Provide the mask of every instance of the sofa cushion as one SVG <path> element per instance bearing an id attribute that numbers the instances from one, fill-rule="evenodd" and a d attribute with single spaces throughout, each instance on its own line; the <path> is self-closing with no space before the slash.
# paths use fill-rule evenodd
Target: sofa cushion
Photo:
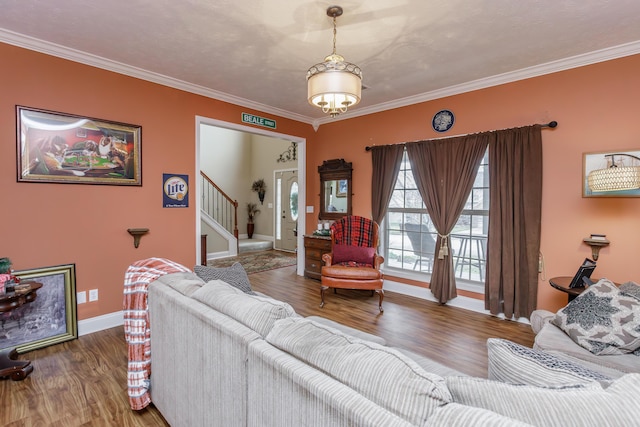
<path id="1" fill-rule="evenodd" d="M 281 319 L 296 315 L 295 311 L 289 304 L 270 298 L 250 295 L 220 280 L 213 280 L 204 285 L 191 296 L 193 298 L 236 320 L 265 337 L 272 328 L 275 321 Z"/>
<path id="2" fill-rule="evenodd" d="M 290 318 L 278 321 L 266 339 L 269 343 L 343 383 L 380 406 L 415 425 L 423 425 L 438 406 L 451 402 L 451 397 L 442 377 L 425 372 L 417 363 L 395 350 L 377 344 L 352 337 L 337 330 L 310 320 L 301 318 Z"/>
<path id="3" fill-rule="evenodd" d="M 436 409 L 434 413 L 428 420 L 426 426 L 466 427 L 471 426 L 511 427 L 532 427 L 530 425 L 485 409 L 454 403 L 450 403 Z"/>
<path id="4" fill-rule="evenodd" d="M 308 316 L 307 319 L 311 320 L 318 323 L 331 327 L 356 338 L 369 341 L 374 342 L 381 345 L 386 345 L 386 341 L 384 338 L 347 326 L 326 318 L 319 316 Z"/>
<path id="5" fill-rule="evenodd" d="M 637 402 L 640 395 L 640 374 L 628 374 L 616 380 L 605 390 L 596 382 L 579 385 L 550 388 L 510 384 L 473 377 L 447 377 L 446 382 L 455 402 L 489 410 L 536 426 L 595 426 L 619 426 L 636 425 L 640 417 L 640 406 Z"/>
<path id="6" fill-rule="evenodd" d="M 213 280 L 221 280 L 249 294 L 254 294 L 251 288 L 250 282 L 246 273 L 246 272 L 240 263 L 236 262 L 230 267 L 220 268 L 197 265 L 194 268 L 195 273 L 206 282 Z"/>
<path id="7" fill-rule="evenodd" d="M 552 321 L 555 316 L 553 312 L 541 309 L 533 311 L 530 316 L 530 322 L 533 332 L 537 334 L 544 326 Z"/>
<path id="8" fill-rule="evenodd" d="M 186 296 L 190 296 L 203 285 L 206 283 L 193 272 L 177 272 L 160 276 L 155 280 L 158 282 L 168 286 Z"/>
<path id="9" fill-rule="evenodd" d="M 620 376 L 624 373 L 640 373 L 640 357 L 632 354 L 614 355 L 599 356 L 592 353 L 574 342 L 571 338 L 555 325 L 548 324 L 535 336 L 534 349 L 552 353 L 556 356 L 576 361 L 588 367 L 589 369 L 594 370 L 612 378 L 616 378 Z"/>
<path id="10" fill-rule="evenodd" d="M 449 376 L 464 376 L 465 374 L 455 369 L 440 363 L 432 359 L 403 348 L 395 347 L 391 347 L 416 362 L 424 371 L 444 377 Z"/>
<path id="11" fill-rule="evenodd" d="M 524 384 L 538 386 L 554 386 L 566 384 L 577 384 L 597 381 L 606 387 L 613 379 L 580 365 L 542 351 L 532 349 L 504 339 L 491 338 L 487 340 L 488 356 L 488 379 L 515 384 Z"/>
<path id="12" fill-rule="evenodd" d="M 557 312 L 552 322 L 560 328 L 578 344 L 596 355 L 610 355 L 631 353 L 640 347 L 640 301 L 633 297 L 623 295 L 613 283 L 606 279 L 602 279 L 588 288 L 565 307 Z"/>
<path id="13" fill-rule="evenodd" d="M 362 266 L 364 267 L 354 268 L 353 266 L 339 265 L 332 265 L 330 266 L 323 266 L 321 270 L 322 276 L 334 277 L 343 279 L 364 280 L 376 280 L 382 278 L 382 273 L 378 270 L 372 267 Z"/>

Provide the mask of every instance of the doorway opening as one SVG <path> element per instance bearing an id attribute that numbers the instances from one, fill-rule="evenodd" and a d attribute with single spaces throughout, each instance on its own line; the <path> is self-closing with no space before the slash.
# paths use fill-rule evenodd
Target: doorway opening
<path id="1" fill-rule="evenodd" d="M 270 138 L 289 143 L 294 142 L 297 146 L 297 160 L 290 162 L 291 168 L 285 169 L 275 166 L 267 174 L 263 163 L 276 160 L 277 156 L 272 159 L 257 155 L 256 166 L 267 182 L 272 181 L 271 189 L 267 188 L 267 196 L 263 204 L 257 203 L 264 215 L 263 220 L 269 215 L 273 215 L 273 222 L 269 221 L 269 227 L 263 226 L 263 230 L 274 227 L 261 237 L 274 241 L 274 246 L 287 251 L 296 252 L 297 275 L 304 275 L 304 253 L 295 249 L 303 246 L 303 237 L 305 226 L 305 216 L 299 210 L 298 206 L 304 207 L 306 203 L 305 182 L 306 139 L 300 137 L 217 120 L 204 117 L 196 116 L 196 170 L 197 178 L 207 165 L 207 159 L 202 158 L 203 146 L 210 139 L 207 135 L 213 128 L 229 131 L 236 131 L 245 135 L 249 138 L 257 138 L 267 144 Z M 202 185 L 200 179 L 195 179 L 196 203 L 196 260 L 201 265 L 203 255 L 202 244 L 203 223 L 201 219 L 202 201 Z M 253 195 L 250 185 L 241 185 L 237 192 L 238 207 L 238 226 L 240 238 L 245 234 L 246 201 L 252 202 Z M 290 179 L 294 170 L 296 171 L 296 179 L 281 187 L 283 191 L 276 196 L 277 188 L 276 173 L 286 173 L 286 179 Z M 254 179 L 242 166 L 233 169 L 243 179 L 250 180 Z M 237 243 L 230 241 L 226 256 L 237 255 Z M 285 211 L 285 221 L 277 222 L 276 218 L 282 219 L 283 206 Z M 280 229 L 279 239 L 276 239 L 278 225 Z M 290 220 L 293 213 L 296 220 Z M 220 149 L 215 154 L 220 157 Z M 286 199 L 281 199 L 286 191 Z"/>

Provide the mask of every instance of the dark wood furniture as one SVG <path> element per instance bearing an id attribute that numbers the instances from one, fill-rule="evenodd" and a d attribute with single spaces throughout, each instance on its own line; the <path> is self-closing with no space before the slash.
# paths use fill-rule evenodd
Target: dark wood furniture
<path id="1" fill-rule="evenodd" d="M 568 302 L 570 302 L 576 297 L 582 293 L 586 289 L 583 285 L 582 287 L 569 288 L 569 285 L 574 277 L 568 276 L 561 276 L 559 277 L 554 277 L 549 279 L 549 283 L 552 287 L 568 294 Z"/>
<path id="2" fill-rule="evenodd" d="M 0 313 L 8 312 L 20 306 L 35 300 L 37 295 L 36 291 L 42 287 L 42 283 L 32 282 L 23 282 L 16 286 L 15 290 L 4 294 L 0 295 Z M 16 360 L 18 354 L 15 348 L 5 350 L 0 352 L 0 378 L 5 378 L 10 377 L 13 381 L 23 380 L 34 370 L 29 360 Z"/>
<path id="3" fill-rule="evenodd" d="M 323 264 L 322 257 L 323 254 L 331 252 L 331 241 L 329 236 L 324 236 L 304 235 L 305 259 L 305 268 L 304 273 L 305 277 L 311 278 L 317 280 L 321 280 L 321 268 Z"/>
<path id="4" fill-rule="evenodd" d="M 351 215 L 352 209 L 352 162 L 347 162 L 343 159 L 334 159 L 324 161 L 322 165 L 317 168 L 320 176 L 320 209 L 318 217 L 321 220 L 337 220 L 347 215 Z"/>

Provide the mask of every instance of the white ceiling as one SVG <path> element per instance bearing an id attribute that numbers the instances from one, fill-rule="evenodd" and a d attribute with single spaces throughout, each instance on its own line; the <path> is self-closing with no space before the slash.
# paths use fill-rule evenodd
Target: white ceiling
<path id="1" fill-rule="evenodd" d="M 307 122 L 318 124 L 328 120 L 320 111 L 307 103 L 305 74 L 310 66 L 323 60 L 332 50 L 332 20 L 325 15 L 328 5 L 339 4 L 345 13 L 337 19 L 337 52 L 362 68 L 364 89 L 361 103 L 343 117 L 349 117 L 422 101 L 640 52 L 640 0 L 338 0 L 334 3 L 318 0 L 0 0 L 0 41 L 44 52 Z"/>

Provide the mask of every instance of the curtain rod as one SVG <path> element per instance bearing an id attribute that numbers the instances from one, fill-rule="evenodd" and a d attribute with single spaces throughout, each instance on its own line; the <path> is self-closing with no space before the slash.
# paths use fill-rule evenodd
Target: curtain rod
<path id="1" fill-rule="evenodd" d="M 556 121 L 551 121 L 548 123 L 539 125 L 543 128 L 554 128 L 558 126 L 558 122 Z M 464 134 L 460 135 L 456 135 L 448 136 L 440 138 L 434 138 L 436 139 L 440 139 L 456 137 L 465 136 L 471 134 Z M 373 147 L 371 146 L 366 146 L 365 149 L 368 153 L 369 150 L 370 152 Z M 406 143 L 400 143 L 404 145 Z"/>

